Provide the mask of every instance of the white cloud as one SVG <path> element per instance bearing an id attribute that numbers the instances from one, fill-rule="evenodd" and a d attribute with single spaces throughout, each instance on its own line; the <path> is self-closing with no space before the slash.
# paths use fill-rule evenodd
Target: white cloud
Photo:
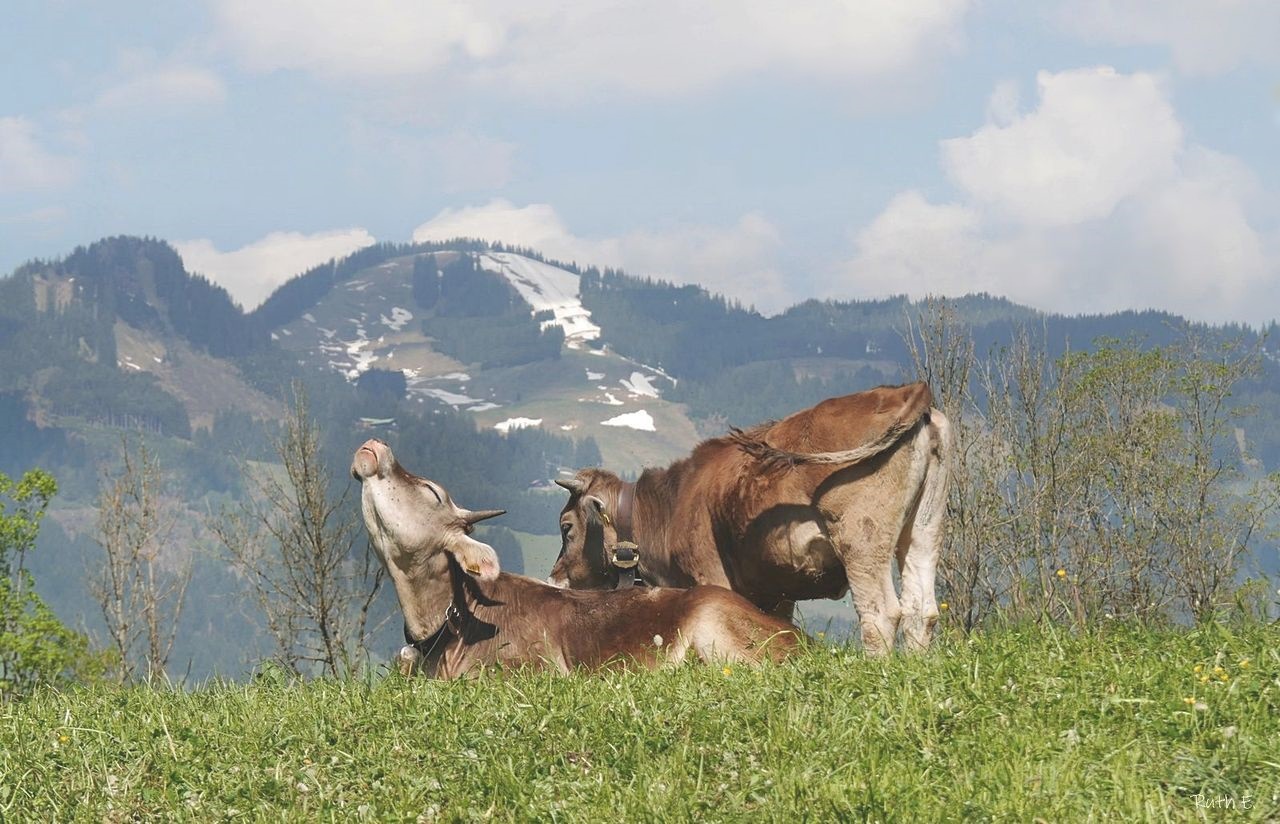
<path id="1" fill-rule="evenodd" d="M 437 241 L 463 237 L 475 238 L 534 248 L 550 258 L 609 265 L 617 254 L 610 241 L 590 241 L 573 235 L 553 208 L 547 204 L 535 204 L 519 207 L 500 197 L 482 206 L 445 209 L 413 231 L 413 242 Z"/>
<path id="2" fill-rule="evenodd" d="M 226 87 L 220 77 L 212 71 L 196 67 L 174 66 L 143 71 L 103 91 L 94 101 L 94 107 L 100 110 L 115 110 L 144 108 L 148 110 L 195 106 L 220 105 L 226 99 Z"/>
<path id="3" fill-rule="evenodd" d="M 296 232 L 273 232 L 261 239 L 238 249 L 225 252 L 217 250 L 211 240 L 201 239 L 178 242 L 174 244 L 189 271 L 200 273 L 227 289 L 233 298 L 248 310 L 255 308 L 279 286 L 292 277 L 312 267 L 334 258 L 343 257 L 376 241 L 365 229 L 353 228 L 308 234 Z"/>
<path id="4" fill-rule="evenodd" d="M 1269 252 L 1275 231 L 1260 224 L 1269 202 L 1248 168 L 1238 160 L 1184 141 L 1183 131 L 1160 85 L 1147 75 L 1124 75 L 1108 69 L 1040 74 L 1040 102 L 1034 111 L 1009 118 L 1007 105 L 991 105 L 988 124 L 969 137 L 941 142 L 942 162 L 961 192 L 958 202 L 936 205 L 914 190 L 896 196 L 873 222 L 855 234 L 855 258 L 842 269 L 838 294 L 868 296 L 906 292 L 915 296 L 989 291 L 1047 310 L 1077 313 L 1158 307 L 1201 320 L 1261 323 L 1280 316 L 1280 266 Z"/>
<path id="5" fill-rule="evenodd" d="M 48 189 L 69 185 L 77 176 L 78 164 L 74 158 L 55 154 L 44 147 L 39 140 L 35 125 L 24 117 L 0 117 L 0 194 L 23 190 Z"/>
<path id="6" fill-rule="evenodd" d="M 1036 79 L 1041 103 L 1034 112 L 1014 118 L 1005 101 L 988 107 L 1006 123 L 990 123 L 969 137 L 942 141 L 943 164 L 951 178 L 975 200 L 1019 221 L 1049 226 L 1066 225 L 1109 215 L 1123 198 L 1172 172 L 1182 143 L 1182 130 L 1156 78 L 1145 74 L 1121 75 L 1108 67 L 1055 73 L 1041 72 Z M 1008 93 L 998 90 L 997 99 Z"/>
<path id="7" fill-rule="evenodd" d="M 807 296 L 795 294 L 781 266 L 782 237 L 777 228 L 760 213 L 748 213 L 728 227 L 689 226 L 666 230 L 642 230 L 629 233 L 618 238 L 620 266 L 631 272 L 660 277 L 682 283 L 695 283 L 768 313 L 778 312 Z"/>
<path id="8" fill-rule="evenodd" d="M 444 210 L 413 232 L 415 242 L 470 237 L 533 248 L 550 258 L 590 265 L 618 267 L 638 275 L 658 277 L 680 283 L 695 283 L 767 312 L 779 311 L 799 298 L 791 292 L 778 263 L 782 242 L 778 229 L 759 213 L 746 214 L 729 227 L 683 226 L 667 230 L 636 230 L 615 236 L 590 238 L 573 234 L 552 206 L 538 203 L 520 207 L 498 198 L 483 206 Z"/>
<path id="9" fill-rule="evenodd" d="M 442 73 L 519 92 L 562 97 L 613 90 L 649 95 L 685 94 L 765 70 L 846 81 L 905 73 L 959 47 L 964 16 L 973 0 L 816 0 L 800 5 L 761 0 L 710 0 L 700 3 L 665 0 L 598 4 L 553 0 L 449 0 L 427 4 L 406 0 L 373 0 L 355 7 L 337 0 L 221 0 L 217 8 L 225 38 L 249 68 L 264 71 L 295 68 L 330 78 L 419 78 Z"/>
<path id="10" fill-rule="evenodd" d="M 1219 74 L 1249 62 L 1272 67 L 1280 65 L 1280 4 L 1272 0 L 1065 0 L 1056 14 L 1063 27 L 1089 40 L 1124 45 L 1160 45 L 1170 48 L 1178 68 L 1189 74 Z"/>

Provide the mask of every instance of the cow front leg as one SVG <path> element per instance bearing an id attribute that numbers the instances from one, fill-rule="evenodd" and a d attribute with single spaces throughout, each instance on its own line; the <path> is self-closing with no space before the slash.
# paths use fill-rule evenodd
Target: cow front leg
<path id="1" fill-rule="evenodd" d="M 889 654 L 893 648 L 901 614 L 901 609 L 897 595 L 894 591 L 890 558 L 885 557 L 882 564 L 878 559 L 863 557 L 846 560 L 846 570 L 853 602 L 858 614 L 864 650 L 868 656 L 877 657 Z"/>

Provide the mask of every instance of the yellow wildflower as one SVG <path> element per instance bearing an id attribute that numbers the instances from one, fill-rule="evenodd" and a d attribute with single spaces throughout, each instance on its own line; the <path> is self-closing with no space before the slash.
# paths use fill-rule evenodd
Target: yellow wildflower
<path id="1" fill-rule="evenodd" d="M 1067 574 L 1066 570 L 1060 567 L 1056 572 L 1057 577 L 1061 579 L 1066 578 Z"/>
<path id="2" fill-rule="evenodd" d="M 1207 675 L 1202 675 L 1199 679 L 1201 683 L 1207 683 L 1209 680 L 1209 676 Z"/>
<path id="3" fill-rule="evenodd" d="M 1246 658 L 1239 661 L 1239 667 L 1243 669 L 1247 669 L 1250 665 L 1250 659 Z"/>
<path id="4" fill-rule="evenodd" d="M 1188 705 L 1193 705 L 1195 701 L 1194 697 L 1190 696 L 1186 696 L 1188 697 L 1184 697 L 1183 702 Z"/>
<path id="5" fill-rule="evenodd" d="M 947 611 L 949 608 L 949 604 L 944 601 L 939 604 L 939 611 Z"/>
<path id="6" fill-rule="evenodd" d="M 725 676 L 729 676 L 732 674 L 732 670 L 730 666 L 725 666 L 722 671 Z"/>
<path id="7" fill-rule="evenodd" d="M 1203 665 L 1198 664 L 1193 667 L 1193 672 L 1196 674 L 1200 674 L 1203 670 Z"/>
<path id="8" fill-rule="evenodd" d="M 59 735 L 59 742 L 64 744 L 69 742 L 69 737 L 65 735 Z"/>

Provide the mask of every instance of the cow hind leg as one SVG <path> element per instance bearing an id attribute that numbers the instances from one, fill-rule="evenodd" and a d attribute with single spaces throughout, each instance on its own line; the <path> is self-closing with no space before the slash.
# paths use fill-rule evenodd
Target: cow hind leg
<path id="1" fill-rule="evenodd" d="M 924 475 L 923 454 L 918 461 L 914 445 L 904 445 L 870 476 L 855 483 L 835 483 L 820 502 L 823 509 L 836 514 L 829 527 L 838 555 L 843 563 L 853 601 L 858 614 L 864 651 L 870 656 L 883 656 L 893 651 L 903 610 L 893 582 L 893 563 L 908 517 L 917 496 L 910 491 L 919 489 Z"/>
<path id="2" fill-rule="evenodd" d="M 702 587 L 690 591 L 690 597 L 695 600 L 683 634 L 700 660 L 709 663 L 757 663 L 766 659 L 780 662 L 800 644 L 800 632 L 790 623 L 761 611 L 741 596 L 719 587 Z"/>
<path id="3" fill-rule="evenodd" d="M 930 411 L 930 425 L 922 431 L 930 437 L 925 445 L 927 464 L 922 491 L 902 537 L 899 553 L 901 580 L 902 627 L 905 648 L 910 651 L 922 651 L 929 646 L 939 614 L 935 591 L 935 575 L 944 537 L 944 527 L 947 503 L 949 460 L 952 436 L 949 420 L 937 409 Z"/>

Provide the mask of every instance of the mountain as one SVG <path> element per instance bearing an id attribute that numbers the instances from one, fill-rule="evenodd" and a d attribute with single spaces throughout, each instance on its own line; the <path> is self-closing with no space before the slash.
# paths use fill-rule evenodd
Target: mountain
<path id="1" fill-rule="evenodd" d="M 222 288 L 186 270 L 175 251 L 160 240 L 118 236 L 75 250 L 63 260 L 28 263 L 0 282 L 0 426 L 25 436 L 0 443 L 0 468 L 15 473 L 47 452 L 53 465 L 70 464 L 73 494 L 90 497 L 96 484 L 81 471 L 104 431 L 123 426 L 174 439 L 178 451 L 205 450 L 208 464 L 223 461 L 237 436 L 265 442 L 284 409 L 289 381 L 302 377 L 322 396 L 329 426 L 349 440 L 360 426 L 379 425 L 401 431 L 427 416 L 440 428 L 458 426 L 480 445 L 457 455 L 484 454 L 515 468 L 488 486 L 479 479 L 460 488 L 486 496 L 522 496 L 588 458 L 629 473 L 681 456 L 701 437 L 786 414 L 825 397 L 910 378 L 903 332 L 921 307 L 902 297 L 873 301 L 807 301 L 771 318 L 695 287 L 543 259 L 536 251 L 467 241 L 425 244 L 377 244 L 288 280 L 255 311 L 243 313 Z M 1155 345 L 1173 340 L 1181 320 L 1158 311 L 1074 317 L 1040 313 L 996 297 L 975 294 L 950 303 L 971 330 L 979 353 L 1007 344 L 1020 324 L 1038 329 L 1053 356 L 1101 337 L 1140 337 Z M 1242 424 L 1248 451 L 1269 467 L 1280 467 L 1280 421 L 1271 412 L 1280 400 L 1280 371 L 1272 339 L 1264 373 L 1245 387 L 1242 399 L 1264 411 Z M 1256 342 L 1259 332 L 1228 326 L 1214 333 Z M 533 507 L 518 525 L 542 530 Z M 445 470 L 472 477 L 470 468 L 449 465 Z"/>
<path id="2" fill-rule="evenodd" d="M 383 370 L 402 373 L 409 402 L 426 411 L 441 405 L 471 414 L 481 427 L 503 433 L 532 426 L 578 439 L 593 438 L 600 446 L 605 462 L 629 472 L 676 458 L 696 442 L 698 434 L 682 407 L 664 397 L 677 383 L 662 370 L 620 355 L 601 343 L 601 331 L 579 298 L 579 273 L 513 252 L 446 250 L 395 254 L 337 280 L 292 320 L 270 330 L 273 341 L 311 369 L 334 371 L 356 385 L 361 377 Z M 390 417 L 386 409 L 378 409 L 373 417 Z"/>

